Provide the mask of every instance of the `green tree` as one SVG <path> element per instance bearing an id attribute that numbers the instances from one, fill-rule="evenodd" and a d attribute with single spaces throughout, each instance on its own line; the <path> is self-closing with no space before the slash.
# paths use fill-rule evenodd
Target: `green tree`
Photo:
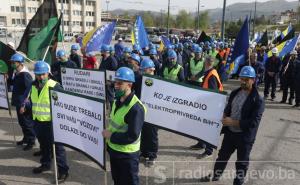
<path id="1" fill-rule="evenodd" d="M 188 13 L 184 10 L 180 10 L 176 18 L 177 26 L 176 24 L 177 28 L 188 29 L 186 28 L 191 28 L 193 25 L 193 20 L 190 14 Z"/>
<path id="2" fill-rule="evenodd" d="M 148 11 L 146 13 L 145 11 L 142 15 L 142 18 L 146 27 L 151 27 L 155 26 L 154 24 L 154 20 L 153 16 L 154 17 L 151 13 L 152 12 Z"/>
<path id="3" fill-rule="evenodd" d="M 206 11 L 200 14 L 200 21 L 199 25 L 201 30 L 207 30 L 209 25 L 209 15 L 208 11 Z"/>

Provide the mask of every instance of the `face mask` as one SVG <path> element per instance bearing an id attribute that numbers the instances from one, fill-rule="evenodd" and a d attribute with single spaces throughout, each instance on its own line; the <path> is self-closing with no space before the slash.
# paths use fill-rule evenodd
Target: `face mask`
<path id="1" fill-rule="evenodd" d="M 115 90 L 115 96 L 116 98 L 120 98 L 125 95 L 125 90 L 121 90 L 117 89 L 119 90 Z"/>
<path id="2" fill-rule="evenodd" d="M 128 66 L 130 69 L 134 69 L 134 65 L 130 63 L 129 62 Z"/>
<path id="3" fill-rule="evenodd" d="M 46 79 L 38 80 L 38 81 L 40 84 L 45 85 L 47 83 L 48 79 L 49 78 L 44 78 Z"/>
<path id="4" fill-rule="evenodd" d="M 173 67 L 174 66 L 176 65 L 176 61 L 172 61 L 171 63 Z"/>
<path id="5" fill-rule="evenodd" d="M 156 58 L 154 56 L 150 56 L 150 59 L 153 60 Z"/>
<path id="6" fill-rule="evenodd" d="M 249 84 L 245 83 L 241 83 L 241 88 L 244 90 L 249 90 L 251 88 Z"/>

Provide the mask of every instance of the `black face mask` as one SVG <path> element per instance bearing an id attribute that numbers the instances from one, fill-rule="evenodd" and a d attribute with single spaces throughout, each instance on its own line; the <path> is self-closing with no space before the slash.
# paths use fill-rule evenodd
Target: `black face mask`
<path id="1" fill-rule="evenodd" d="M 247 90 L 251 89 L 251 85 L 250 85 L 246 83 L 241 83 L 241 87 L 243 90 Z"/>
<path id="2" fill-rule="evenodd" d="M 154 56 L 150 56 L 150 59 L 153 60 L 156 58 Z"/>

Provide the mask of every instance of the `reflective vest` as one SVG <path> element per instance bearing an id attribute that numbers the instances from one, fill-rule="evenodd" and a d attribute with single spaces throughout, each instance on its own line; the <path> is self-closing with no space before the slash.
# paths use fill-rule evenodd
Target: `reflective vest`
<path id="1" fill-rule="evenodd" d="M 204 62 L 203 60 L 198 61 L 196 65 L 196 63 L 194 59 L 191 59 L 190 64 L 190 69 L 192 76 L 195 76 L 196 75 L 203 70 Z M 201 78 L 199 78 L 195 81 L 201 82 L 202 81 Z"/>
<path id="2" fill-rule="evenodd" d="M 38 90 L 33 84 L 32 88 L 30 98 L 31 96 L 32 106 L 32 110 L 33 120 L 37 120 L 41 122 L 46 122 L 51 121 L 50 102 L 49 91 L 49 87 L 54 87 L 57 83 L 57 82 L 50 79 L 49 79 L 41 91 L 39 95 L 38 92 Z"/>
<path id="3" fill-rule="evenodd" d="M 222 91 L 223 91 L 223 86 L 221 82 L 218 74 L 216 70 L 214 69 L 212 69 L 207 75 L 204 79 L 203 86 L 202 84 L 202 88 L 207 89 L 209 88 L 208 85 L 209 80 L 211 76 L 215 76 L 217 80 L 219 89 L 217 90 Z"/>
<path id="4" fill-rule="evenodd" d="M 214 62 L 214 67 L 218 67 L 217 66 L 219 62 L 218 58 L 217 60 L 216 57 L 218 53 L 215 49 L 214 53 L 212 50 L 209 55 L 213 58 Z"/>
<path id="5" fill-rule="evenodd" d="M 170 72 L 169 73 L 169 68 L 167 67 L 164 69 L 163 74 L 164 78 L 167 79 L 175 81 L 178 81 L 178 74 L 180 71 L 182 67 L 179 65 L 178 64 L 176 68 L 172 68 Z"/>
<path id="6" fill-rule="evenodd" d="M 132 99 L 129 104 L 130 105 L 125 105 L 120 108 L 115 112 L 116 106 L 114 101 L 110 115 L 110 121 L 109 123 L 108 130 L 112 132 L 113 133 L 117 132 L 118 133 L 126 133 L 128 130 L 128 123 L 125 122 L 125 117 L 130 110 L 136 103 L 140 103 L 143 107 L 146 115 L 146 108 L 138 98 L 135 94 Z M 109 147 L 114 150 L 117 151 L 125 153 L 132 153 L 136 152 L 140 150 L 140 137 L 141 133 L 135 142 L 125 145 L 116 144 L 112 143 L 108 138 L 107 142 Z"/>

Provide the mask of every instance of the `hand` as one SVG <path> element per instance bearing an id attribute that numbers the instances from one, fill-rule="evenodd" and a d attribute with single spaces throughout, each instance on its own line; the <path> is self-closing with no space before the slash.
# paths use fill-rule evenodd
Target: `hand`
<path id="1" fill-rule="evenodd" d="M 226 117 L 221 120 L 224 126 L 233 126 L 234 120 L 230 117 Z"/>
<path id="2" fill-rule="evenodd" d="M 102 131 L 102 136 L 107 139 L 111 139 L 110 138 L 112 134 L 110 131 L 105 129 L 105 130 Z"/>
<path id="3" fill-rule="evenodd" d="M 24 114 L 25 110 L 26 112 L 25 107 L 21 107 L 19 111 L 20 114 Z"/>

